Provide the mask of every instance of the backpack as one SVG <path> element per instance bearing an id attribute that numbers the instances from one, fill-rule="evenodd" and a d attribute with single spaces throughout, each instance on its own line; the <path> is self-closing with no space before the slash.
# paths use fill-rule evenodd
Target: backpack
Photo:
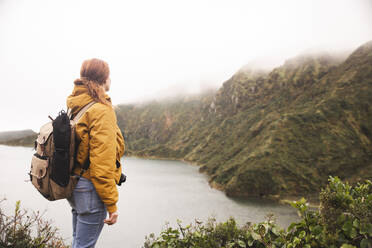
<path id="1" fill-rule="evenodd" d="M 84 171 L 89 168 L 83 168 L 83 169 L 79 176 L 72 174 L 75 162 L 75 125 L 83 115 L 95 102 L 94 101 L 84 106 L 72 119 L 71 111 L 70 109 L 66 112 L 62 110 L 54 120 L 50 117 L 51 121 L 42 126 L 35 142 L 35 148 L 36 152 L 33 154 L 31 162 L 31 168 L 29 173 L 31 182 L 38 191 L 47 199 L 51 201 L 61 199 L 70 198 L 74 187 Z"/>

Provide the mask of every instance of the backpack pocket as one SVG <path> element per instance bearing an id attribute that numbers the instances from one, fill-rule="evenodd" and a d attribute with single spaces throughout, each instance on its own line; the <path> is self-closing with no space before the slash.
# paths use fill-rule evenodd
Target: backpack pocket
<path id="1" fill-rule="evenodd" d="M 39 154 L 35 153 L 32 158 L 30 176 L 31 176 L 33 185 L 40 191 L 43 191 L 48 188 L 48 185 L 43 185 L 47 183 L 43 183 L 45 176 L 46 176 L 49 163 L 49 160 L 47 156 L 40 156 Z"/>
<path id="2" fill-rule="evenodd" d="M 55 151 L 53 154 L 51 173 L 50 177 L 53 181 L 61 187 L 67 187 L 69 183 L 70 177 L 70 169 L 69 171 L 70 163 L 70 157 L 68 152 L 62 151 Z"/>

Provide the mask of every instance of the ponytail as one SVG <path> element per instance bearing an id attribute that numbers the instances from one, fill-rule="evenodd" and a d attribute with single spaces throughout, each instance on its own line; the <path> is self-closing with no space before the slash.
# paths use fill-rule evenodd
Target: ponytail
<path id="1" fill-rule="evenodd" d="M 94 100 L 94 101 L 102 103 L 109 106 L 112 106 L 112 103 L 108 100 L 105 97 L 105 92 L 103 86 L 102 86 L 95 82 L 86 78 L 82 77 L 83 78 L 77 79 L 74 82 L 74 84 L 81 84 L 85 85 L 88 89 L 88 93 Z"/>

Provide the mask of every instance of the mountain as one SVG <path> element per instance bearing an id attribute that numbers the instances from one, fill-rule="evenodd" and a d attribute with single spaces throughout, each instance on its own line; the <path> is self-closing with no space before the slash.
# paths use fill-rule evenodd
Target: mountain
<path id="1" fill-rule="evenodd" d="M 26 129 L 28 130 L 12 131 L 0 132 L 0 144 L 13 145 L 21 145 L 28 146 L 33 145 L 33 143 L 36 137 L 37 133 L 36 133 L 30 129 Z"/>
<path id="2" fill-rule="evenodd" d="M 155 101 L 145 104 L 118 105 L 116 109 L 119 125 L 124 134 L 129 155 L 158 158 L 183 160 L 200 165 L 200 170 L 209 176 L 211 185 L 224 191 L 230 196 L 246 197 L 253 196 L 287 196 L 310 195 L 319 191 L 321 187 L 325 186 L 329 175 L 337 176 L 352 183 L 372 177 L 372 43 L 368 42 L 356 50 L 345 60 L 327 54 L 303 55 L 286 61 L 283 65 L 268 72 L 244 67 L 223 84 L 219 90 L 202 95 L 161 102 Z"/>

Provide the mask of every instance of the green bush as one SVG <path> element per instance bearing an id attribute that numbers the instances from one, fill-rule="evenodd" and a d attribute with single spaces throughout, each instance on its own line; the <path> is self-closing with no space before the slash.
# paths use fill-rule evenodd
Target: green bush
<path id="1" fill-rule="evenodd" d="M 174 228 L 167 226 L 157 238 L 153 233 L 147 237 L 143 248 L 245 248 L 249 247 L 262 248 L 266 247 L 295 248 L 322 248 L 326 247 L 335 248 L 353 248 L 357 247 L 366 248 L 372 248 L 372 182 L 368 180 L 364 183 L 353 187 L 337 178 L 330 177 L 328 186 L 320 192 L 320 209 L 311 209 L 304 198 L 291 204 L 298 212 L 301 218 L 298 222 L 293 223 L 285 230 L 277 226 L 271 215 L 264 223 L 254 224 L 248 223 L 242 227 L 238 226 L 235 220 L 231 218 L 223 223 L 217 223 L 215 219 L 211 219 L 204 223 L 197 221 L 193 224 L 183 226 L 178 221 L 178 227 Z"/>
<path id="2" fill-rule="evenodd" d="M 194 224 L 183 226 L 178 221 L 178 228 L 175 229 L 168 226 L 160 235 L 159 237 L 155 238 L 154 234 L 150 234 L 146 239 L 144 247 L 147 248 L 161 248 L 166 247 L 181 248 L 191 247 L 195 248 L 199 247 L 208 248 L 226 247 L 230 248 L 253 247 L 276 247 L 272 245 L 283 243 L 285 236 L 284 232 L 276 227 L 273 220 L 270 218 L 263 223 L 257 224 L 253 224 L 247 223 L 244 227 L 239 228 L 236 222 L 233 218 L 231 218 L 224 223 L 217 223 L 215 219 L 209 219 L 206 224 L 196 220 Z"/>
<path id="3" fill-rule="evenodd" d="M 27 210 L 20 208 L 20 201 L 17 201 L 14 213 L 12 216 L 8 216 L 0 209 L 0 248 L 66 248 L 70 246 L 65 245 L 63 239 L 59 237 L 57 228 L 51 226 L 51 222 L 43 219 L 43 214 L 38 211 L 31 213 Z"/>

